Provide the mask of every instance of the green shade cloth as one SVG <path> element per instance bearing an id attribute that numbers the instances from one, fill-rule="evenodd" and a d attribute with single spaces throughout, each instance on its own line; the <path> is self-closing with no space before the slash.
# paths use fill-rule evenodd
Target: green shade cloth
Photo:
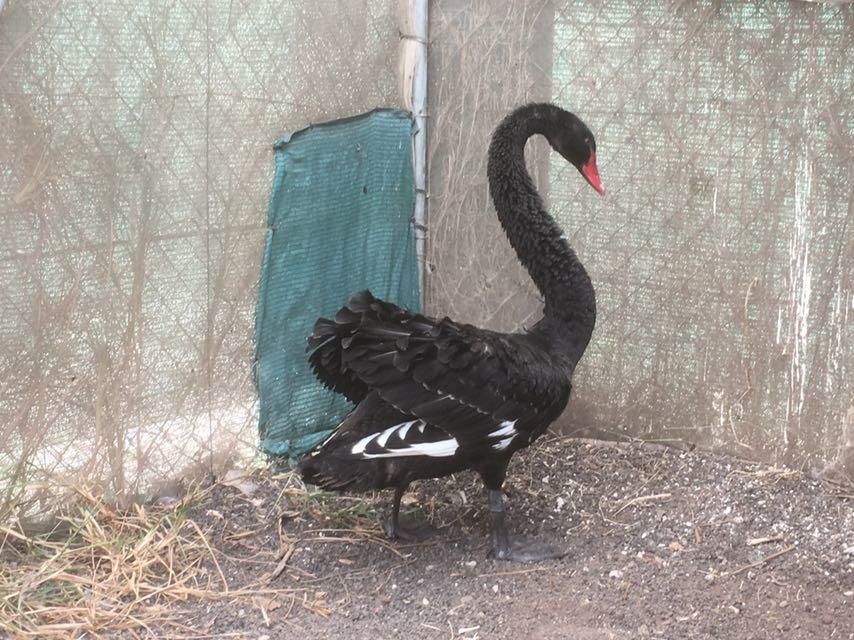
<path id="1" fill-rule="evenodd" d="M 415 125 L 409 113 L 384 108 L 351 118 L 312 126 L 285 137 L 275 145 L 276 169 L 268 216 L 268 227 L 256 313 L 256 379 L 260 400 L 260 433 L 262 450 L 271 455 L 297 457 L 321 442 L 349 409 L 349 402 L 324 388 L 312 375 L 305 350 L 306 340 L 317 317 L 331 317 L 357 291 L 368 288 L 374 295 L 417 311 L 420 305 L 413 221 L 415 199 L 412 142 Z"/>

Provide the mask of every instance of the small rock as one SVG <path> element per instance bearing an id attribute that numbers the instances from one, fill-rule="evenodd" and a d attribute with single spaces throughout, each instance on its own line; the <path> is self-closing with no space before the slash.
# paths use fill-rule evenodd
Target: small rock
<path id="1" fill-rule="evenodd" d="M 465 562 L 465 566 L 472 568 L 476 567 L 477 563 L 476 561 L 472 560 L 471 561 Z"/>
<path id="2" fill-rule="evenodd" d="M 614 569 L 609 572 L 609 576 L 610 578 L 621 579 L 624 575 L 622 571 L 618 569 Z"/>
<path id="3" fill-rule="evenodd" d="M 422 605 L 425 606 L 429 606 L 429 601 L 426 597 L 422 599 Z"/>
<path id="4" fill-rule="evenodd" d="M 230 469 L 225 475 L 221 482 L 224 485 L 236 488 L 249 498 L 258 490 L 258 485 L 250 479 L 250 472 L 242 470 Z"/>
<path id="5" fill-rule="evenodd" d="M 498 585 L 496 583 L 494 586 L 493 584 L 492 590 L 494 593 L 498 593 L 499 589 Z"/>
<path id="6" fill-rule="evenodd" d="M 850 591 L 847 591 L 843 592 L 843 595 L 847 597 L 854 597 L 854 591 L 848 590 Z"/>

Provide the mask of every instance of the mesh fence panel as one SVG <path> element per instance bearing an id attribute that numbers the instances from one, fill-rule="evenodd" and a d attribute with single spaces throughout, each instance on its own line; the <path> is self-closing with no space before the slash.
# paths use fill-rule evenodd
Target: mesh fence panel
<path id="1" fill-rule="evenodd" d="M 9 2 L 0 15 L 0 285 L 0 465 L 4 490 L 30 481 L 104 482 L 115 496 L 125 499 L 150 484 L 180 476 L 190 466 L 223 460 L 243 444 L 250 450 L 257 445 L 256 395 L 251 378 L 253 318 L 273 167 L 272 145 L 286 130 L 379 107 L 398 105 L 396 3 L 388 1 L 248 2 L 210 3 L 172 1 L 43 2 Z"/>
<path id="2" fill-rule="evenodd" d="M 318 318 L 333 318 L 355 292 L 369 290 L 378 297 L 416 311 L 421 308 L 413 220 L 415 193 L 412 140 L 415 123 L 409 112 L 397 109 L 378 109 L 363 115 L 324 123 L 294 133 L 277 144 L 275 177 L 269 215 L 269 231 L 262 268 L 256 315 L 256 355 L 255 372 L 260 404 L 260 448 L 269 454 L 297 459 L 325 439 L 351 408 L 350 401 L 320 385 L 310 367 L 305 344 Z"/>
<path id="3" fill-rule="evenodd" d="M 608 196 L 601 200 L 571 168 L 534 147 L 531 164 L 548 201 L 592 275 L 598 293 L 599 317 L 595 336 L 580 368 L 573 401 L 563 423 L 568 430 L 726 447 L 746 457 L 817 463 L 832 460 L 841 446 L 844 416 L 854 402 L 852 363 L 854 264 L 854 102 L 854 8 L 850 5 L 746 2 L 632 3 L 621 0 L 574 2 L 539 0 L 509 3 L 441 1 L 431 8 L 431 189 L 428 310 L 506 330 L 532 323 L 542 306 L 502 235 L 486 196 L 485 154 L 491 130 L 509 109 L 526 100 L 553 99 L 586 119 L 597 136 L 599 165 Z"/>
<path id="4" fill-rule="evenodd" d="M 542 303 L 503 237 L 486 195 L 485 154 L 490 132 L 504 114 L 523 101 L 552 99 L 583 116 L 596 132 L 607 198 L 600 199 L 539 140 L 528 148 L 534 177 L 592 273 L 600 300 L 599 326 L 578 374 L 575 397 L 564 423 L 573 429 L 731 447 L 741 455 L 794 461 L 830 461 L 842 443 L 844 416 L 852 405 L 854 142 L 853 7 L 849 4 L 697 1 L 678 4 L 543 0 L 436 0 L 430 4 L 430 187 L 426 311 L 505 330 L 535 321 Z M 0 14 L 0 403 L 0 463 L 4 488 L 39 480 L 105 482 L 116 496 L 128 497 L 149 484 L 256 445 L 256 398 L 251 379 L 253 316 L 273 166 L 271 144 L 283 133 L 319 121 L 399 104 L 397 6 L 389 0 L 290 2 L 91 1 L 33 0 L 6 3 Z"/>
<path id="5" fill-rule="evenodd" d="M 487 194 L 486 151 L 492 129 L 509 110 L 525 101 L 549 99 L 551 87 L 551 8 L 541 0 L 500 3 L 484 0 L 447 0 L 431 4 L 430 24 L 431 42 L 430 58 L 429 201 L 425 297 L 427 311 L 434 314 L 445 313 L 456 319 L 506 331 L 537 319 L 540 312 L 537 293 L 505 239 Z M 538 139 L 529 146 L 531 172 L 542 189 L 547 181 L 547 144 Z"/>

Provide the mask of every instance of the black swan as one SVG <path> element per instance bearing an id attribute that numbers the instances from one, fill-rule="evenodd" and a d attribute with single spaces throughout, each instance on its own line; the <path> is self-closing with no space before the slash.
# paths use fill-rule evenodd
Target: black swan
<path id="1" fill-rule="evenodd" d="M 569 397 L 573 372 L 591 337 L 596 317 L 595 293 L 588 274 L 541 201 L 525 165 L 524 150 L 527 139 L 538 133 L 546 137 L 554 150 L 575 166 L 596 191 L 604 195 L 596 164 L 594 136 L 578 117 L 552 104 L 530 104 L 514 110 L 495 129 L 488 152 L 488 189 L 507 237 L 544 298 L 544 317 L 526 332 L 506 334 L 413 313 L 375 298 L 367 290 L 354 295 L 332 320 L 319 318 L 309 339 L 310 363 L 320 382 L 357 404 L 323 444 L 300 461 L 299 469 L 305 481 L 325 489 L 358 491 L 395 487 L 388 535 L 403 539 L 410 534 L 399 525 L 400 500 L 411 480 L 445 476 L 468 468 L 478 472 L 488 491 L 488 508 L 491 513 L 495 558 L 530 562 L 564 555 L 558 550 L 541 544 L 512 541 L 505 526 L 502 487 L 511 455 L 535 441 L 564 410 Z"/>

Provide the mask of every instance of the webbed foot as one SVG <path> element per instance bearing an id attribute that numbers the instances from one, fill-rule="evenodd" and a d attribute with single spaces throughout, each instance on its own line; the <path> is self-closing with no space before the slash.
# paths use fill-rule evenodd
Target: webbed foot
<path id="1" fill-rule="evenodd" d="M 526 540 L 522 538 L 511 539 L 505 521 L 504 498 L 500 490 L 488 490 L 488 503 L 492 518 L 493 551 L 491 555 L 496 559 L 530 563 L 562 558 L 567 554 L 566 550 L 542 542 Z"/>
<path id="2" fill-rule="evenodd" d="M 406 524 L 402 524 L 394 516 L 390 516 L 383 522 L 383 527 L 388 537 L 393 540 L 412 543 L 422 542 L 430 537 L 437 532 L 436 528 L 426 522 Z"/>
<path id="3" fill-rule="evenodd" d="M 567 554 L 567 550 L 546 543 L 534 540 L 519 539 L 515 539 L 506 544 L 497 544 L 494 548 L 491 555 L 498 560 L 505 560 L 518 562 L 531 563 L 563 558 Z"/>

